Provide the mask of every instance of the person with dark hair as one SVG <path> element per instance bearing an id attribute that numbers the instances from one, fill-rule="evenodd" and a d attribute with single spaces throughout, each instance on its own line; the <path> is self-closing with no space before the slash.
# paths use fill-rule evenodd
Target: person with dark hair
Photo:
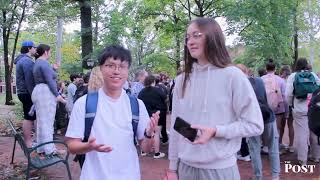
<path id="1" fill-rule="evenodd" d="M 144 84 L 145 88 L 141 90 L 138 96 L 138 98 L 142 100 L 144 103 L 148 112 L 148 113 L 151 118 L 153 112 L 160 111 L 160 117 L 158 123 L 158 125 L 155 131 L 154 140 L 154 152 L 155 152 L 153 157 L 156 159 L 165 157 L 165 153 L 160 152 L 160 133 L 162 128 L 166 129 L 166 113 L 167 109 L 166 102 L 166 95 L 159 88 L 155 87 L 155 82 L 156 78 L 152 75 L 150 75 L 145 78 Z M 146 153 L 142 152 L 141 151 L 141 155 L 146 155 Z"/>
<path id="2" fill-rule="evenodd" d="M 34 87 L 35 86 L 32 71 L 34 64 L 33 57 L 36 53 L 36 49 L 35 44 L 31 41 L 23 41 L 22 44 L 21 50 L 21 54 L 16 58 L 14 62 L 16 65 L 16 80 L 17 94 L 18 98 L 21 102 L 23 107 L 24 119 L 22 127 L 24 137 L 27 147 L 31 147 L 32 145 L 32 138 L 31 133 L 34 126 L 34 120 L 36 119 L 36 115 L 30 116 L 28 113 L 30 110 L 33 104 L 31 99 L 31 95 Z"/>
<path id="3" fill-rule="evenodd" d="M 136 180 L 141 179 L 137 150 L 133 141 L 134 137 L 138 139 L 141 150 L 147 153 L 151 151 L 153 142 L 151 137 L 157 126 L 159 117 L 159 111 L 155 112 L 149 117 L 146 107 L 142 101 L 126 94 L 125 90 L 123 90 L 123 86 L 128 77 L 129 68 L 132 60 L 130 51 L 118 45 L 116 46 L 109 46 L 104 49 L 99 57 L 99 63 L 104 82 L 102 87 L 98 91 L 98 95 L 97 110 L 95 114 L 93 123 L 91 127 L 91 132 L 88 141 L 82 142 L 84 136 L 86 125 L 85 127 L 86 105 L 87 95 L 83 96 L 76 101 L 73 108 L 66 135 L 69 148 L 71 153 L 80 154 L 85 154 L 85 160 L 81 172 L 80 180 L 94 179 Z M 131 100 L 135 100 L 139 109 L 139 114 L 134 117 L 131 111 Z M 135 134 L 133 131 L 133 118 L 139 119 Z"/>
<path id="4" fill-rule="evenodd" d="M 289 145 L 288 147 L 284 147 L 290 152 L 293 153 L 294 151 L 293 143 L 294 141 L 294 134 L 293 121 L 292 112 L 292 108 L 288 103 L 287 97 L 286 96 L 284 100 L 285 106 L 285 114 L 280 124 L 279 137 L 279 143 L 282 144 L 282 141 L 286 124 L 288 125 L 289 137 Z M 291 73 L 291 70 L 289 65 L 283 65 L 280 71 L 280 76 L 286 83 L 288 78 Z"/>
<path id="5" fill-rule="evenodd" d="M 261 77 L 267 74 L 267 72 L 265 68 L 262 68 L 258 70 L 259 77 Z"/>
<path id="6" fill-rule="evenodd" d="M 155 82 L 155 87 L 159 89 L 161 91 L 165 98 L 164 101 L 164 103 L 162 111 L 160 111 L 160 120 L 162 124 L 160 125 L 162 126 L 161 131 L 162 140 L 160 141 L 164 144 L 167 144 L 168 142 L 168 136 L 166 128 L 166 122 L 167 106 L 169 90 L 165 84 L 164 83 L 165 79 L 164 78 L 165 75 L 164 74 L 160 74 L 160 76 L 157 76 Z"/>
<path id="7" fill-rule="evenodd" d="M 303 58 L 299 58 L 296 63 L 295 68 L 295 72 L 290 75 L 287 80 L 286 87 L 286 96 L 288 103 L 292 108 L 293 121 L 294 133 L 294 142 L 297 153 L 297 157 L 299 164 L 303 165 L 307 165 L 309 146 L 310 144 L 310 160 L 318 163 L 320 160 L 320 147 L 317 142 L 317 136 L 309 129 L 307 111 L 308 113 L 308 104 L 307 100 L 311 92 L 302 97 L 296 93 L 300 92 L 300 85 L 305 85 L 300 82 L 310 82 L 312 79 L 319 87 L 320 83 L 320 80 L 315 73 L 308 71 L 308 63 L 307 59 Z M 300 74 L 304 80 L 299 82 Z M 314 83 L 307 83 L 312 85 Z M 310 87 L 303 89 L 310 89 Z"/>
<path id="8" fill-rule="evenodd" d="M 41 144 L 47 142 L 52 141 L 54 132 L 54 125 L 57 102 L 66 103 L 63 97 L 59 94 L 57 86 L 57 75 L 50 64 L 49 65 L 49 60 L 51 55 L 50 46 L 44 44 L 40 44 L 37 48 L 36 54 L 37 59 L 33 68 L 33 74 L 36 85 L 32 93 L 32 100 L 35 106 L 36 111 L 37 127 L 37 143 Z M 48 144 L 37 148 L 37 152 L 41 154 L 62 154 L 66 151 L 56 149 L 55 144 Z"/>
<path id="9" fill-rule="evenodd" d="M 169 142 L 169 169 L 166 176 L 171 180 L 186 180 L 191 179 L 206 180 L 210 179 L 221 180 L 239 180 L 240 176 L 237 164 L 237 159 L 236 155 L 240 148 L 241 138 L 260 135 L 263 131 L 263 120 L 257 99 L 249 81 L 245 75 L 237 68 L 233 66 L 225 44 L 225 39 L 222 31 L 218 23 L 214 20 L 210 18 L 197 18 L 190 23 L 187 29 L 186 37 L 185 60 L 186 60 L 184 72 L 177 77 L 173 94 L 173 100 L 171 126 Z M 187 140 L 173 128 L 177 117 L 182 119 L 191 125 L 191 128 L 198 130 L 198 135 L 193 142 Z"/>
<path id="10" fill-rule="evenodd" d="M 75 99 L 74 97 L 77 89 L 77 87 L 79 83 L 80 76 L 77 74 L 74 73 L 70 75 L 70 79 L 71 83 L 67 86 L 67 107 L 66 105 L 68 113 L 70 115 L 72 110 Z"/>
<path id="11" fill-rule="evenodd" d="M 90 76 L 90 72 L 86 73 L 88 74 L 85 74 L 83 79 L 84 81 L 84 83 L 82 83 L 78 86 L 74 96 L 74 102 L 78 99 L 84 95 L 86 95 L 88 92 L 88 85 Z"/>
<path id="12" fill-rule="evenodd" d="M 277 127 L 279 132 L 281 131 L 282 121 L 285 117 L 285 81 L 279 76 L 275 74 L 276 66 L 273 59 L 268 59 L 268 61 L 266 65 L 267 74 L 261 77 L 264 82 L 268 101 L 269 104 L 276 116 Z M 268 152 L 268 150 L 266 146 L 264 146 L 263 149 L 264 152 Z M 280 143 L 280 147 L 282 148 L 286 147 Z"/>
<path id="13" fill-rule="evenodd" d="M 61 102 L 57 102 L 56 112 L 55 117 L 54 129 L 56 134 L 65 134 L 66 128 L 68 124 L 68 113 L 65 104 Z M 58 84 L 58 92 L 61 96 L 65 97 L 64 93 L 65 89 L 65 85 L 64 81 L 59 81 Z"/>

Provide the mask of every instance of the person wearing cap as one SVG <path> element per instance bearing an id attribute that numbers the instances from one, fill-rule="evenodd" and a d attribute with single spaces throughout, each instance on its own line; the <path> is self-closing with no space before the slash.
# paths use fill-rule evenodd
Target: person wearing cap
<path id="1" fill-rule="evenodd" d="M 32 142 L 31 133 L 34 123 L 35 118 L 36 120 L 36 116 L 34 113 L 32 116 L 28 114 L 33 104 L 31 97 L 32 92 L 35 85 L 34 82 L 33 74 L 32 72 L 34 64 L 33 57 L 34 56 L 36 51 L 36 47 L 34 43 L 31 41 L 27 40 L 22 42 L 22 46 L 20 51 L 21 53 L 15 60 L 14 62 L 16 66 L 16 79 L 17 95 L 23 106 L 24 117 L 23 126 L 22 128 L 24 137 L 27 147 L 32 147 Z"/>

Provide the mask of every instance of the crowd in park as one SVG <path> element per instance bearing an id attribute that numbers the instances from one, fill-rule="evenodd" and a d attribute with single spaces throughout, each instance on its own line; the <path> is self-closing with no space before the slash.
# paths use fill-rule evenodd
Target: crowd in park
<path id="1" fill-rule="evenodd" d="M 256 72 L 242 64 L 233 64 L 226 47 L 223 33 L 218 23 L 211 18 L 198 18 L 190 22 L 186 30 L 186 41 L 185 56 L 175 78 L 170 78 L 164 73 L 154 74 L 143 69 L 137 71 L 134 82 L 128 79 L 132 58 L 129 50 L 119 45 L 108 45 L 101 52 L 98 59 L 98 65 L 86 74 L 70 74 L 70 83 L 59 81 L 57 71 L 59 67 L 48 63 L 51 55 L 50 46 L 43 44 L 36 45 L 33 41 L 27 40 L 22 42 L 21 53 L 15 60 L 18 99 L 22 102 L 24 115 L 23 134 L 27 146 L 32 147 L 39 143 L 52 141 L 55 133 L 64 135 L 70 152 L 77 155 L 75 159 L 81 166 L 81 179 L 98 179 L 137 180 L 141 178 L 138 156 L 153 155 L 154 160 L 168 157 L 169 163 L 164 180 L 236 180 L 240 179 L 237 161 L 251 161 L 255 179 L 259 180 L 263 179 L 261 153 L 268 153 L 272 180 L 280 180 L 280 157 L 284 152 L 297 153 L 297 160 L 301 166 L 306 166 L 311 161 L 319 164 L 320 156 L 320 143 L 319 139 L 320 125 L 314 120 L 319 119 L 320 80 L 305 58 L 299 58 L 293 68 L 287 65 L 279 66 L 274 60 L 269 58 L 264 68 Z M 51 144 L 37 148 L 37 156 L 66 154 L 66 152 Z M 286 124 L 289 132 L 289 145 L 282 143 Z M 168 154 L 160 151 L 160 145 L 169 144 Z M 167 121 L 172 125 L 167 129 Z"/>

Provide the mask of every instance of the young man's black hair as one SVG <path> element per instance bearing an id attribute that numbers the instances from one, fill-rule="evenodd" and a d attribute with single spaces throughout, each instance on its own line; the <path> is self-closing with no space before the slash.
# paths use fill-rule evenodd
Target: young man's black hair
<path id="1" fill-rule="evenodd" d="M 77 74 L 71 74 L 70 77 L 71 82 L 73 82 L 75 79 L 81 77 Z"/>
<path id="2" fill-rule="evenodd" d="M 120 59 L 122 63 L 124 61 L 128 63 L 130 67 L 132 60 L 130 51 L 126 49 L 121 46 L 117 45 L 113 45 L 105 48 L 102 52 L 98 60 L 99 60 L 99 64 L 100 66 L 103 65 L 108 58 L 113 57 L 115 59 Z"/>

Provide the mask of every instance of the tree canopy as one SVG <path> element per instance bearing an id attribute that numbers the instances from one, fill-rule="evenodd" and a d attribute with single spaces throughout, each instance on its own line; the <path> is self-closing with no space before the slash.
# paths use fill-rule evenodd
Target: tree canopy
<path id="1" fill-rule="evenodd" d="M 106 46 L 112 44 L 120 44 L 130 49 L 133 57 L 132 74 L 136 69 L 144 68 L 154 73 L 165 72 L 173 77 L 183 57 L 183 51 L 185 44 L 185 31 L 190 20 L 199 17 L 208 17 L 216 19 L 223 27 L 226 37 L 236 34 L 239 38 L 233 40 L 233 44 L 228 44 L 230 51 L 236 51 L 234 58 L 234 63 L 244 63 L 255 70 L 264 65 L 267 58 L 273 58 L 279 66 L 283 64 L 293 64 L 297 57 L 305 56 L 309 59 L 315 70 L 319 71 L 320 60 L 319 53 L 316 49 L 320 46 L 319 36 L 320 32 L 320 2 L 316 0 L 301 1 L 297 0 L 192 0 L 117 0 L 113 1 L 97 0 L 39 0 L 11 1 L 1 0 L 1 9 L 2 15 L 0 19 L 2 36 L 1 40 L 1 54 L 6 66 L 6 78 L 10 78 L 12 71 L 12 60 L 16 56 L 15 49 L 19 49 L 22 40 L 30 39 L 38 43 L 45 43 L 50 45 L 54 54 L 61 51 L 61 66 L 59 73 L 60 79 L 67 80 L 70 73 L 83 71 L 83 61 L 89 58 L 97 61 L 98 54 Z M 81 21 L 78 30 L 68 34 L 63 28 L 61 47 L 56 51 L 58 18 L 63 20 L 63 24 L 68 24 Z M 50 61 L 55 61 L 54 55 Z M 227 22 L 222 24 L 221 19 Z"/>

